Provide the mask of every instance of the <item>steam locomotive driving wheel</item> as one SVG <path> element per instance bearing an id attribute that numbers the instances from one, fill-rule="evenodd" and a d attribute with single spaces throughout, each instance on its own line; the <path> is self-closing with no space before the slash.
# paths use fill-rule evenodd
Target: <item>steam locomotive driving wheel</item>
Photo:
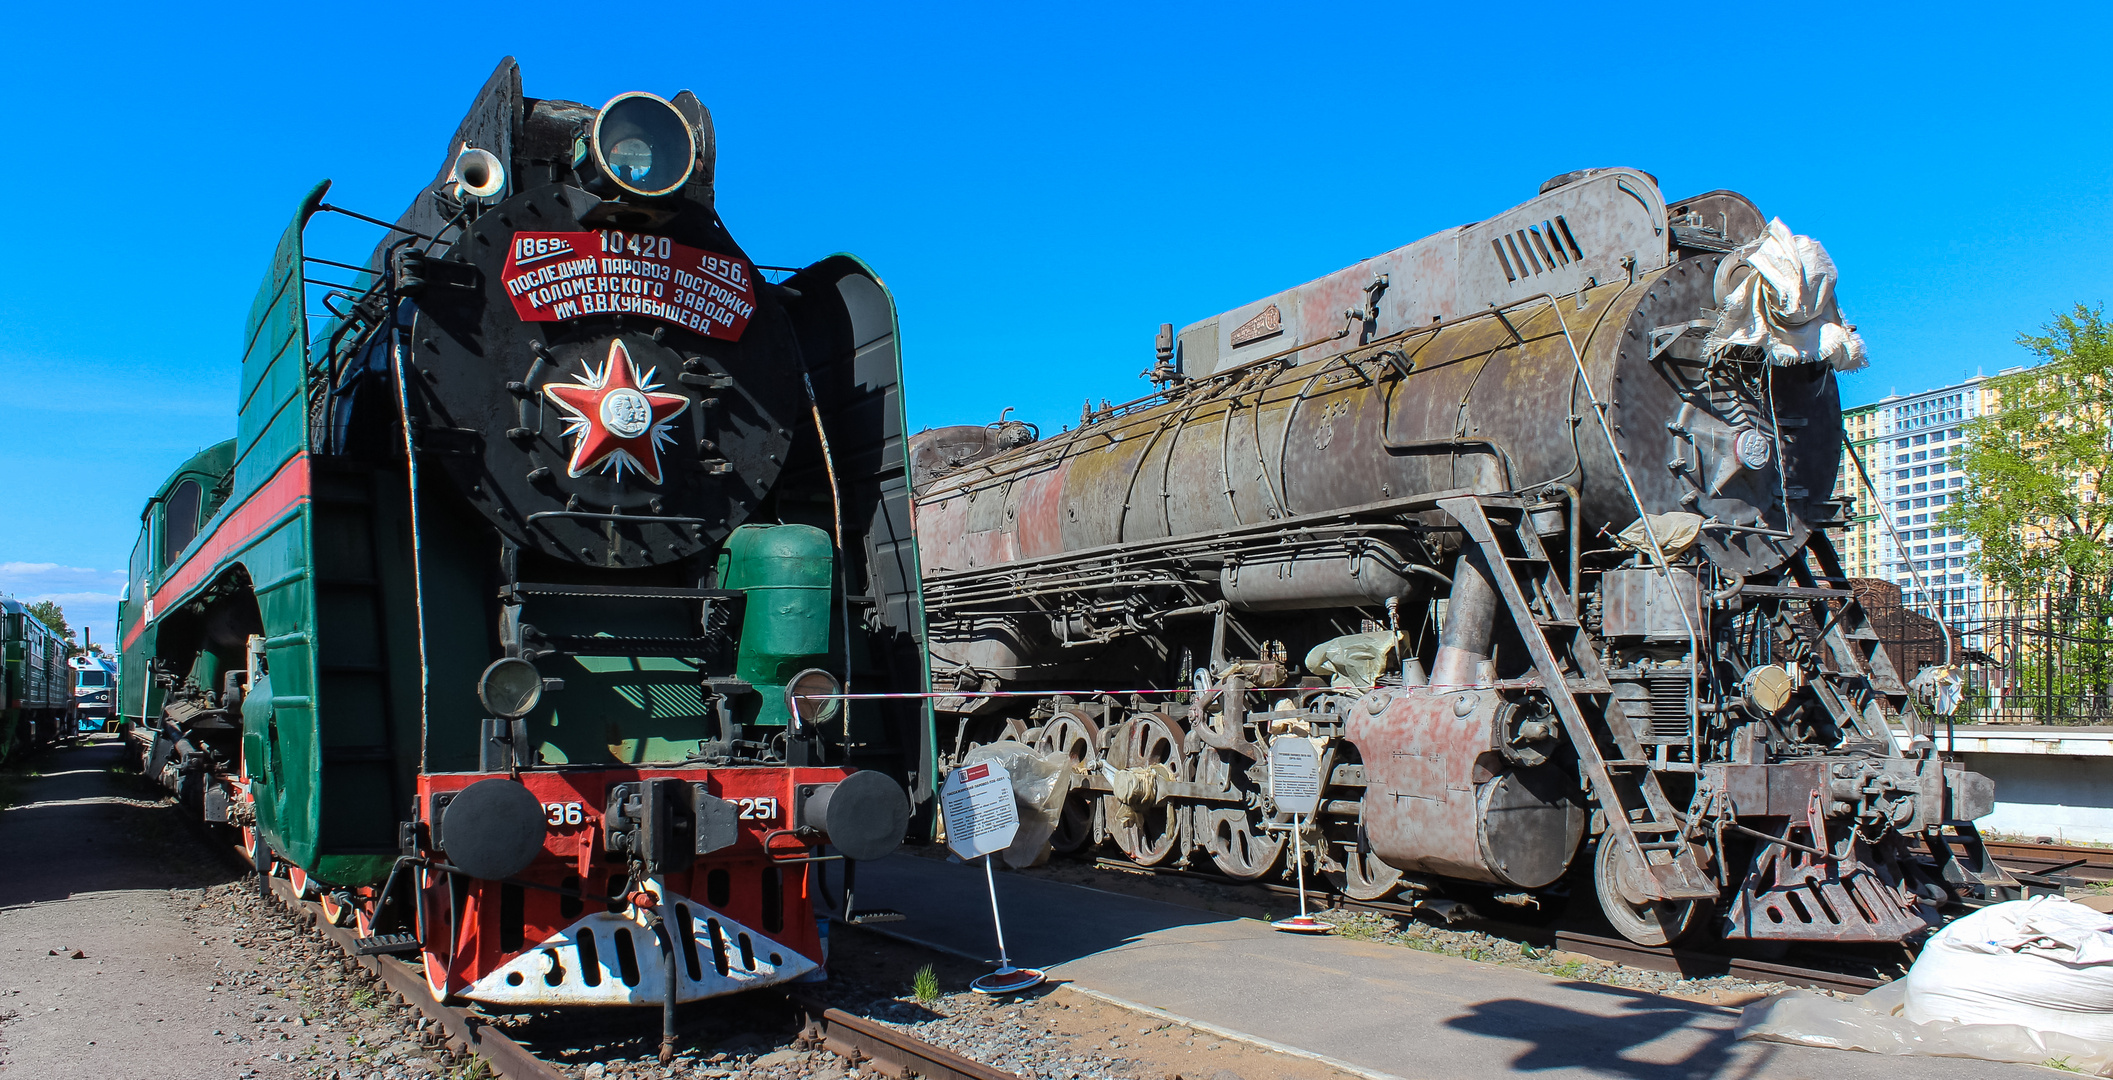
<path id="1" fill-rule="evenodd" d="M 1075 774 L 1083 776 L 1096 773 L 1100 767 L 1099 729 L 1090 717 L 1072 709 L 1059 712 L 1037 731 L 1033 745 L 1038 752 L 1060 751 L 1065 753 Z M 1066 797 L 1051 843 L 1054 851 L 1065 853 L 1078 851 L 1093 840 L 1094 798 L 1089 795 L 1074 793 Z"/>
<path id="2" fill-rule="evenodd" d="M 1196 836 L 1220 871 L 1235 880 L 1250 881 L 1264 877 L 1278 864 L 1286 846 L 1285 833 L 1263 831 L 1262 826 L 1276 816 L 1274 805 L 1265 797 L 1266 775 L 1256 763 L 1238 752 L 1205 747 L 1195 758 L 1195 784 L 1217 790 L 1229 789 L 1246 798 L 1242 804 L 1210 804 L 1194 808 Z"/>
<path id="3" fill-rule="evenodd" d="M 1707 904 L 1703 901 L 1649 901 L 1640 889 L 1646 872 L 1634 847 L 1619 843 L 1611 835 L 1600 837 L 1594 859 L 1594 886 L 1603 911 L 1616 933 L 1639 944 L 1655 946 L 1676 943 L 1706 924 Z"/>
<path id="4" fill-rule="evenodd" d="M 1185 808 L 1157 790 L 1160 785 L 1183 777 L 1182 754 L 1183 734 L 1174 721 L 1160 713 L 1144 712 L 1119 726 L 1113 736 L 1110 755 L 1117 769 L 1150 771 L 1153 789 L 1149 795 L 1135 795 L 1127 804 L 1119 794 L 1104 798 L 1108 832 L 1127 857 L 1142 865 L 1154 865 L 1166 861 L 1177 849 L 1183 832 Z"/>

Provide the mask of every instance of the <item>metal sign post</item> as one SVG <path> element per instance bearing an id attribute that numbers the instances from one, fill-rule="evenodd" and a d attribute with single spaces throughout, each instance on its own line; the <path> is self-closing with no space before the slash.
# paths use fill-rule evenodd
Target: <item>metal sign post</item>
<path id="1" fill-rule="evenodd" d="M 1292 830 L 1300 907 L 1299 915 L 1274 922 L 1272 926 L 1281 931 L 1311 934 L 1329 933 L 1332 928 L 1308 915 L 1303 873 L 1302 815 L 1308 819 L 1317 811 L 1321 784 L 1318 752 L 1310 739 L 1292 735 L 1280 735 L 1271 740 L 1269 751 L 1270 796 L 1278 809 L 1293 814 Z"/>
<path id="2" fill-rule="evenodd" d="M 1013 967 L 1007 954 L 996 891 L 992 858 L 1012 843 L 1019 825 L 1018 811 L 1007 771 L 995 762 L 983 762 L 959 768 L 949 775 L 941 791 L 941 805 L 949 847 L 964 860 L 984 859 L 1000 960 L 998 969 L 970 982 L 971 990 L 986 994 L 1004 994 L 1028 989 L 1045 981 L 1043 971 Z"/>

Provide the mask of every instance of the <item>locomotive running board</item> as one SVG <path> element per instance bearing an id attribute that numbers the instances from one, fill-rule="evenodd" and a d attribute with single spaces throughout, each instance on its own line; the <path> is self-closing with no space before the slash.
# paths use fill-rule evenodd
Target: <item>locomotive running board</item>
<path id="1" fill-rule="evenodd" d="M 1480 495 L 1440 500 L 1438 507 L 1456 520 L 1483 552 L 1495 584 L 1531 656 L 1545 692 L 1560 717 L 1599 805 L 1610 837 L 1636 854 L 1648 873 L 1639 890 L 1651 900 L 1716 899 L 1719 887 L 1700 867 L 1632 729 L 1606 721 L 1605 704 L 1613 693 L 1590 634 L 1583 628 L 1573 601 L 1518 502 Z M 1570 635 L 1560 650 L 1548 639 L 1551 629 Z M 1511 517 L 1501 523 L 1490 518 L 1489 508 Z M 1598 699 L 1588 710 L 1579 693 Z"/>

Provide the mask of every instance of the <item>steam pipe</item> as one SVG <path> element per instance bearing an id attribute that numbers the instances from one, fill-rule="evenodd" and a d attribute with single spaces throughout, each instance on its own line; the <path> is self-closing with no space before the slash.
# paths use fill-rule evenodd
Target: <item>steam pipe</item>
<path id="1" fill-rule="evenodd" d="M 1453 575 L 1453 589 L 1450 595 L 1430 678 L 1430 686 L 1437 687 L 1476 685 L 1480 681 L 1478 667 L 1489 660 L 1498 598 L 1486 557 L 1478 544 L 1464 548 Z"/>

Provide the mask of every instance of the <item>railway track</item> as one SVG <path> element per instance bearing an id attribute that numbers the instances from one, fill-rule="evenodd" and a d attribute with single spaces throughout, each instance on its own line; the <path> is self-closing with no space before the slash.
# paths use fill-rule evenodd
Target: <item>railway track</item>
<path id="1" fill-rule="evenodd" d="M 445 1004 L 433 996 L 422 973 L 392 956 L 361 956 L 356 953 L 354 932 L 330 925 L 314 902 L 299 899 L 288 881 L 275 877 L 269 879 L 273 898 L 379 978 L 402 1003 L 419 1011 L 442 1029 L 451 1047 L 473 1053 L 485 1060 L 496 1075 L 511 1080 L 566 1080 L 566 1074 L 478 1014 Z M 887 1025 L 820 1004 L 796 992 L 780 992 L 799 1018 L 800 1032 L 794 1043 L 805 1049 L 823 1049 L 889 1077 L 915 1076 L 932 1080 L 1021 1080 L 1016 1074 L 984 1064 L 923 1041 Z"/>
<path id="2" fill-rule="evenodd" d="M 1561 949 L 1632 967 L 1695 978 L 1727 975 L 1758 982 L 1769 982 L 1859 995 L 1882 984 L 1882 980 L 1861 975 L 1704 951 L 1639 945 L 1624 939 L 1571 930 L 1534 927 L 1476 918 L 1472 928 L 1540 948 Z M 1216 875 L 1164 867 L 1145 866 L 1122 859 L 1095 858 L 1095 866 L 1159 876 L 1205 881 L 1220 885 L 1257 887 L 1281 896 L 1296 897 L 1297 889 L 1272 882 L 1237 882 Z M 1311 890 L 1308 899 L 1319 897 L 1327 908 L 1414 918 L 1418 914 L 1415 905 L 1382 901 L 1361 902 L 1333 893 Z"/>
<path id="3" fill-rule="evenodd" d="M 2073 879 L 2074 884 L 2083 885 L 2113 882 L 2113 848 L 2106 848 L 2018 842 L 1987 841 L 1985 845 L 1990 856 L 1999 864 L 2015 872 L 2023 872 L 2043 877 Z"/>

